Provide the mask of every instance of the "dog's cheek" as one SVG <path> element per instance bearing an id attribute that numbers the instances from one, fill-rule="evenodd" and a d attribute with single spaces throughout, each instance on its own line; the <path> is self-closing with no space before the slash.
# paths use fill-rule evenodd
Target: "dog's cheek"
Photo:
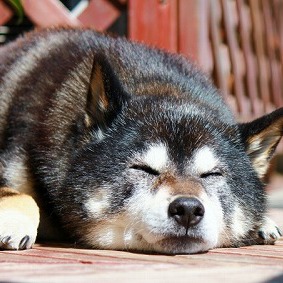
<path id="1" fill-rule="evenodd" d="M 83 242 L 87 243 L 88 246 L 92 248 L 113 249 L 122 249 L 124 246 L 124 231 L 125 227 L 118 224 L 123 223 L 123 216 L 116 216 L 109 220 L 104 219 L 99 222 L 92 225 L 87 225 L 85 233 Z"/>
<path id="2" fill-rule="evenodd" d="M 112 210 L 113 195 L 111 195 L 109 191 L 103 188 L 96 188 L 94 193 L 88 197 L 84 205 L 84 210 L 87 216 L 87 220 L 84 224 L 84 232 L 80 236 L 82 242 L 91 248 L 114 249 L 120 249 L 123 242 L 124 218 L 123 213 L 117 213 L 113 214 Z"/>
<path id="3" fill-rule="evenodd" d="M 136 233 L 131 224 L 130 225 L 131 220 L 127 214 L 123 213 L 121 213 L 114 215 L 108 217 L 110 218 L 105 219 L 94 225 L 89 225 L 86 230 L 84 236 L 83 242 L 88 246 L 92 248 L 106 249 L 127 250 L 150 250 L 149 246 L 140 235 Z"/>
<path id="4" fill-rule="evenodd" d="M 170 230 L 170 226 L 168 220 L 168 208 L 171 196 L 168 188 L 165 186 L 160 188 L 157 192 L 153 192 L 148 188 L 139 188 L 129 201 L 128 206 L 128 213 L 134 217 L 137 221 L 133 223 L 135 226 L 139 225 L 138 229 L 144 229 L 140 232 L 151 231 L 149 232 L 159 234 L 162 233 L 166 233 Z"/>
<path id="5" fill-rule="evenodd" d="M 207 190 L 208 193 L 207 196 L 208 201 L 207 202 L 210 208 L 210 213 L 207 209 L 206 214 L 208 218 L 206 222 L 209 228 L 218 233 L 218 238 L 217 243 L 215 247 L 223 247 L 231 245 L 232 241 L 233 234 L 231 228 L 233 222 L 233 218 L 234 204 L 237 200 L 233 200 L 233 195 L 229 187 L 227 179 L 210 186 Z"/>
<path id="6" fill-rule="evenodd" d="M 253 219 L 244 208 L 237 204 L 236 206 L 235 204 L 233 215 L 231 229 L 232 234 L 232 238 L 234 238 L 236 242 L 248 236 L 249 231 L 251 230 L 254 224 L 252 220 Z"/>
<path id="7" fill-rule="evenodd" d="M 228 247 L 235 246 L 233 247 L 241 246 L 243 239 L 247 238 L 254 224 L 253 217 L 240 205 L 236 203 L 235 204 L 236 200 L 230 204 L 234 203 L 232 208 L 230 206 L 229 213 L 230 217 L 225 219 L 225 224 L 219 243 L 218 247 Z"/>
<path id="8" fill-rule="evenodd" d="M 85 221 L 84 233 L 80 235 L 81 241 L 90 248 L 111 249 L 118 249 L 123 250 L 129 248 L 133 248 L 133 242 L 139 242 L 141 239 L 136 239 L 136 235 L 131 228 L 131 221 L 134 220 L 130 218 L 127 212 L 127 208 L 125 196 L 125 191 L 124 194 L 124 203 L 122 199 L 122 189 L 121 191 L 121 196 L 117 190 L 116 193 L 108 188 L 96 188 L 94 193 L 85 201 L 84 210 L 88 217 L 87 223 Z"/>
<path id="9" fill-rule="evenodd" d="M 220 201 L 217 195 L 212 196 L 208 196 L 208 195 L 204 193 L 201 195 L 201 199 L 204 205 L 205 209 L 205 215 L 201 223 L 201 231 L 208 244 L 209 249 L 213 248 L 219 245 L 223 240 L 222 235 L 226 225 L 223 215 L 224 214 L 222 206 Z"/>

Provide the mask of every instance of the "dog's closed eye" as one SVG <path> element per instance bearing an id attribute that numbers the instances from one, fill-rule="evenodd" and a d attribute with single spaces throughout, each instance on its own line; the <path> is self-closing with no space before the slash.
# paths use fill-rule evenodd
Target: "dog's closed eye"
<path id="1" fill-rule="evenodd" d="M 143 164 L 133 164 L 135 165 L 131 165 L 130 168 L 133 169 L 141 171 L 147 173 L 147 174 L 156 176 L 161 175 L 159 174 L 161 173 L 147 165 Z"/>
<path id="2" fill-rule="evenodd" d="M 200 175 L 200 178 L 205 179 L 213 177 L 222 177 L 223 175 L 223 173 L 219 170 L 214 170 L 216 171 L 211 171 L 203 173 Z"/>

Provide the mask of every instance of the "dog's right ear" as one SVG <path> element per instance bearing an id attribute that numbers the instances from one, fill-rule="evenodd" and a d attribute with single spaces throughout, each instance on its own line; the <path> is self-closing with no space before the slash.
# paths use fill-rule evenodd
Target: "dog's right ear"
<path id="1" fill-rule="evenodd" d="M 283 107 L 269 114 L 259 118 L 249 123 L 241 124 L 239 126 L 240 131 L 243 141 L 245 145 L 246 151 L 250 159 L 255 170 L 260 178 L 263 178 L 266 173 L 269 166 L 269 162 L 278 144 L 282 137 L 283 133 Z"/>
<path id="2" fill-rule="evenodd" d="M 84 122 L 86 127 L 90 127 L 96 125 L 103 128 L 111 123 L 121 110 L 126 101 L 129 99 L 129 95 L 124 91 L 122 86 L 118 78 L 114 72 L 108 61 L 102 56 L 95 57 L 91 75 L 87 100 L 86 113 Z"/>

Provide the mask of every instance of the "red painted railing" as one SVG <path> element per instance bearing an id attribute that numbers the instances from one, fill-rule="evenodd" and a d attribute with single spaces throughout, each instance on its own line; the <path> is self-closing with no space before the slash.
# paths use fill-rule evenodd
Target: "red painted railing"
<path id="1" fill-rule="evenodd" d="M 283 106 L 283 0 L 164 0 L 91 0 L 86 8 L 75 16 L 57 0 L 21 0 L 26 14 L 36 26 L 66 25 L 77 26 L 90 26 L 98 30 L 106 30 L 119 16 L 122 8 L 127 7 L 128 15 L 128 37 L 133 40 L 139 41 L 175 52 L 181 53 L 197 62 L 214 80 L 216 84 L 239 117 L 243 119 L 248 119 L 258 116 L 275 108 Z M 12 17 L 12 12 L 4 0 L 0 0 L 0 26 Z"/>

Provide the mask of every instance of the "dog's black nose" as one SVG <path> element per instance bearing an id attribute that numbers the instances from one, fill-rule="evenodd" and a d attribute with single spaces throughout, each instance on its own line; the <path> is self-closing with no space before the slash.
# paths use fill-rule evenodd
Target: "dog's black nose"
<path id="1" fill-rule="evenodd" d="M 202 219 L 204 215 L 205 211 L 204 207 L 200 201 L 196 198 L 192 197 L 179 197 L 174 200 L 174 201 L 170 203 L 168 211 L 170 217 L 174 218 L 178 224 L 182 225 L 183 226 L 187 229 L 193 226 L 198 224 Z"/>

